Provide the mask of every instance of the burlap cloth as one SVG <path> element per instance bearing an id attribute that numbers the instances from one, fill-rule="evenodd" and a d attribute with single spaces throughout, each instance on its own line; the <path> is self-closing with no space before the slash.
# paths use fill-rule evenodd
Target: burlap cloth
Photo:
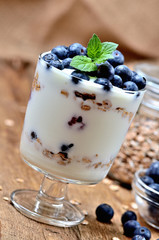
<path id="1" fill-rule="evenodd" d="M 159 0 L 75 0 L 0 0 L 0 58 L 10 58 L 19 57 L 28 61 L 36 61 L 38 57 L 39 53 L 50 49 L 57 45 L 62 44 L 68 45 L 74 42 L 79 42 L 86 46 L 88 41 L 94 32 L 99 36 L 102 41 L 113 41 L 119 43 L 119 49 L 132 58 L 144 57 L 153 58 L 159 58 Z"/>

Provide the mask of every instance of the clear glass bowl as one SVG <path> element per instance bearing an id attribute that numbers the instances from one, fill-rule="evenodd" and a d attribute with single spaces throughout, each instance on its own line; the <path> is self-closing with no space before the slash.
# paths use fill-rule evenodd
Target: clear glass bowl
<path id="1" fill-rule="evenodd" d="M 138 206 L 138 209 L 139 213 L 141 216 L 148 224 L 157 229 L 159 229 L 159 192 L 156 191 L 145 184 L 144 183 L 140 178 L 145 175 L 146 170 L 142 170 L 144 169 L 140 170 L 139 170 L 135 173 L 133 183 L 132 181 L 133 194 L 134 192 L 136 202 Z"/>

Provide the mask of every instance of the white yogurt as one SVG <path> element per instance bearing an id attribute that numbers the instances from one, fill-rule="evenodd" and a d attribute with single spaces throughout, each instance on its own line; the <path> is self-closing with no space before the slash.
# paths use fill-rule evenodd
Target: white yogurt
<path id="1" fill-rule="evenodd" d="M 100 182 L 106 176 L 112 164 L 113 160 L 116 156 L 126 135 L 127 131 L 143 97 L 144 91 L 135 92 L 131 94 L 114 86 L 109 92 L 104 90 L 103 86 L 90 81 L 83 80 L 76 84 L 73 83 L 69 74 L 64 71 L 59 70 L 53 67 L 47 68 L 46 62 L 40 58 L 38 62 L 33 83 L 30 100 L 29 100 L 25 118 L 20 147 L 22 158 L 34 168 L 55 177 L 66 179 L 75 183 L 87 184 Z M 68 146 L 68 150 L 65 150 L 63 145 Z M 86 100 L 85 97 L 92 98 Z"/>

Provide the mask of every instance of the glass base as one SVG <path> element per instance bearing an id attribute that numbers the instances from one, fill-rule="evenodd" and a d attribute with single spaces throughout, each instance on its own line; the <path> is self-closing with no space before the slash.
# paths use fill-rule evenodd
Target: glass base
<path id="1" fill-rule="evenodd" d="M 15 190 L 11 195 L 11 201 L 15 208 L 24 215 L 34 220 L 51 225 L 62 227 L 69 227 L 74 226 L 78 224 L 84 220 L 84 216 L 80 211 L 78 208 L 73 205 L 68 201 L 64 200 L 60 202 L 54 202 L 53 204 L 52 200 L 46 202 L 39 198 L 39 193 L 38 191 L 30 190 L 25 190 L 21 189 L 23 190 Z"/>

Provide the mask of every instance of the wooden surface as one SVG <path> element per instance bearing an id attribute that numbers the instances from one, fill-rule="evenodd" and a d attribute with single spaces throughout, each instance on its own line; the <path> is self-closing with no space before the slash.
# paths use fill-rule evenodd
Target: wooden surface
<path id="1" fill-rule="evenodd" d="M 12 191 L 21 188 L 30 188 L 38 190 L 43 176 L 26 165 L 21 159 L 19 153 L 19 141 L 22 128 L 26 105 L 30 94 L 30 88 L 35 66 L 31 66 L 27 64 L 22 64 L 17 60 L 10 62 L 0 62 L 0 187 L 0 207 L 1 237 L 2 240 L 71 240 L 110 240 L 116 237 L 122 240 L 131 239 L 124 236 L 122 226 L 120 221 L 121 215 L 127 208 L 133 210 L 138 214 L 138 211 L 132 208 L 134 200 L 131 191 L 120 187 L 116 189 L 112 187 L 115 183 L 111 181 L 104 183 L 102 182 L 95 186 L 85 186 L 69 185 L 69 199 L 76 200 L 81 203 L 79 206 L 82 210 L 86 210 L 88 213 L 86 225 L 81 224 L 75 227 L 69 228 L 60 228 L 39 223 L 36 222 L 27 218 L 21 214 L 12 206 L 8 200 Z M 96 206 L 102 203 L 108 203 L 114 208 L 115 214 L 110 224 L 99 223 L 96 219 L 95 212 Z M 152 240 L 156 240 L 159 236 L 159 232 L 151 228 L 138 216 L 138 219 L 141 224 L 148 227 L 152 233 Z"/>

